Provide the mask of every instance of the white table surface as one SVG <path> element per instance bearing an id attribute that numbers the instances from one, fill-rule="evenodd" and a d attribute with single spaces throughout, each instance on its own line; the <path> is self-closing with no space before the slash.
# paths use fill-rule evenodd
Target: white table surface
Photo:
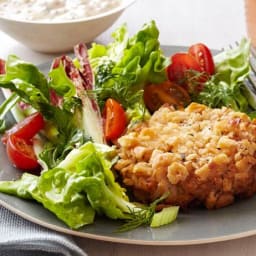
<path id="1" fill-rule="evenodd" d="M 212 48 L 219 49 L 240 40 L 242 37 L 246 36 L 246 30 L 244 14 L 244 0 L 158 0 L 138 0 L 135 4 L 128 9 L 110 29 L 96 39 L 97 42 L 106 43 L 110 41 L 110 35 L 113 30 L 121 24 L 126 22 L 131 33 L 134 34 L 145 23 L 154 18 L 160 31 L 160 40 L 162 44 L 171 45 L 188 45 L 199 42 L 203 42 Z M 255 236 L 222 242 L 197 245 L 175 246 L 152 246 L 130 245 L 98 241 L 89 239 L 79 238 L 75 238 L 76 242 L 91 256 L 96 256 L 100 255 L 109 256 L 154 256 L 162 256 L 167 255 L 178 256 L 199 256 L 197 255 L 211 256 L 215 255 L 222 256 L 243 256 L 256 255 L 256 235 Z M 0 31 L 0 58 L 6 58 L 10 53 L 15 54 L 26 60 L 31 61 L 37 64 L 52 60 L 53 56 L 32 51 L 9 37 Z"/>

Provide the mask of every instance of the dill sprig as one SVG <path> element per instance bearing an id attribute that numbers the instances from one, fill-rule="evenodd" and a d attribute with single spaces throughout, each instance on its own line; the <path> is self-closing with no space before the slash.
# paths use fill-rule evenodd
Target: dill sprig
<path id="1" fill-rule="evenodd" d="M 140 226 L 144 225 L 148 225 L 150 224 L 152 219 L 155 212 L 155 207 L 149 206 L 150 207 L 137 208 L 129 209 L 130 213 L 129 211 L 130 219 L 126 221 L 123 225 L 117 229 L 117 232 L 126 232 L 137 228 Z"/>
<path id="2" fill-rule="evenodd" d="M 139 226 L 146 225 L 150 225 L 152 221 L 152 219 L 155 213 L 157 204 L 167 198 L 169 196 L 169 192 L 164 193 L 161 197 L 157 199 L 148 206 L 144 206 L 138 207 L 132 208 L 134 209 L 129 208 L 129 211 L 130 219 L 126 220 L 126 221 L 122 226 L 117 229 L 117 232 L 125 232 L 138 228 Z"/>
<path id="3" fill-rule="evenodd" d="M 124 108 L 130 107 L 139 102 L 143 102 L 143 88 L 140 88 L 140 85 L 134 84 L 137 74 L 132 72 L 119 73 L 116 69 L 114 73 L 113 71 L 114 63 L 110 61 L 107 61 L 97 67 L 95 74 L 95 80 L 96 88 L 94 92 L 97 96 L 97 100 L 101 108 L 103 107 L 104 103 L 107 98 L 113 98 L 122 104 Z"/>

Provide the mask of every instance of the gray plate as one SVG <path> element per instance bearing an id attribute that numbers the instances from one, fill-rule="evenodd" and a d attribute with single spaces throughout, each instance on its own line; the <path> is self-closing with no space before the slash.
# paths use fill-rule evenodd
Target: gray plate
<path id="1" fill-rule="evenodd" d="M 60 221 L 50 212 L 35 202 L 31 201 L 26 201 L 15 197 L 0 193 L 0 204 L 24 218 L 30 221 L 57 231 L 73 235 L 100 240 L 122 243 L 133 244 L 156 245 L 179 245 L 198 244 L 229 240 L 248 236 L 256 234 L 256 197 L 249 199 L 237 202 L 233 205 L 222 209 L 209 211 L 202 209 L 196 209 L 186 213 L 180 213 L 177 219 L 173 224 L 154 229 L 147 227 L 142 227 L 132 231 L 124 233 L 116 233 L 115 230 L 119 227 L 121 223 L 102 218 L 97 218 L 94 224 L 85 227 L 75 231 L 70 229 Z M 20 176 L 20 172 L 10 166 L 4 148 L 0 144 L 0 180 L 9 180 L 16 179 Z M 163 48 L 167 56 L 175 52 L 184 50 L 184 47 L 165 46 Z M 49 69 L 50 64 L 48 63 L 39 67 L 45 72 Z M 0 101 L 3 100 L 2 95 L 0 95 Z"/>

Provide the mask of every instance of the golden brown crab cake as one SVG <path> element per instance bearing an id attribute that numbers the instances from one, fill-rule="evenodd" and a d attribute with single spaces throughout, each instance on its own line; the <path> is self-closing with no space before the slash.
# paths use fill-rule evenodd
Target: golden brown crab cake
<path id="1" fill-rule="evenodd" d="M 193 102 L 183 110 L 176 110 L 168 106 L 164 106 L 154 113 L 149 121 L 138 124 L 118 140 L 119 159 L 114 168 L 121 174 L 123 183 L 126 187 L 130 188 L 137 200 L 144 202 L 152 202 L 169 190 L 170 194 L 164 203 L 171 205 L 179 205 L 184 208 L 197 204 L 202 204 L 210 209 L 223 207 L 234 202 L 235 198 L 248 197 L 253 195 L 256 191 L 256 122 L 251 120 L 246 114 L 234 111 L 228 108 L 214 109 Z"/>

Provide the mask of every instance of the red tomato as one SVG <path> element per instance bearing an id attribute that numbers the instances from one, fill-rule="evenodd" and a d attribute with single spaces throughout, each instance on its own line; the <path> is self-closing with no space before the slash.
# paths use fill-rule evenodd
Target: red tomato
<path id="1" fill-rule="evenodd" d="M 105 106 L 103 111 L 104 125 L 104 129 L 105 137 L 107 141 L 112 141 L 120 137 L 124 131 L 125 130 L 127 121 L 125 112 L 123 108 L 120 103 L 119 103 L 113 99 L 110 98 L 106 101 Z"/>
<path id="2" fill-rule="evenodd" d="M 194 57 L 199 64 L 201 68 L 201 71 L 205 72 L 210 75 L 213 75 L 215 70 L 215 68 L 213 58 L 210 49 L 205 45 L 201 43 L 198 43 L 191 46 L 188 51 L 189 54 Z"/>
<path id="3" fill-rule="evenodd" d="M 43 117 L 40 112 L 36 112 L 27 117 L 23 120 L 15 125 L 3 135 L 2 140 L 3 143 L 6 144 L 8 136 L 10 136 L 10 134 L 14 134 L 16 136 L 21 138 L 25 140 L 29 140 L 37 134 L 44 126 L 44 121 Z"/>
<path id="4" fill-rule="evenodd" d="M 173 106 L 177 109 L 181 109 L 190 102 L 190 96 L 189 96 L 187 91 L 181 86 L 169 81 L 166 81 L 160 84 L 150 84 L 145 86 L 144 91 L 144 100 L 145 104 L 150 111 L 153 112 L 155 111 L 164 104 L 167 103 Z"/>
<path id="5" fill-rule="evenodd" d="M 35 170 L 40 167 L 39 166 L 36 155 L 35 155 L 32 144 L 30 144 L 25 140 L 13 134 L 7 137 L 9 138 L 7 139 L 6 148 L 8 157 L 11 163 L 17 168 L 21 170 L 27 171 L 31 171 Z"/>
<path id="6" fill-rule="evenodd" d="M 188 71 L 191 70 L 201 72 L 201 68 L 195 58 L 187 53 L 175 53 L 171 58 L 171 63 L 167 68 L 167 73 L 169 80 L 179 84 L 186 85 L 189 75 Z"/>

